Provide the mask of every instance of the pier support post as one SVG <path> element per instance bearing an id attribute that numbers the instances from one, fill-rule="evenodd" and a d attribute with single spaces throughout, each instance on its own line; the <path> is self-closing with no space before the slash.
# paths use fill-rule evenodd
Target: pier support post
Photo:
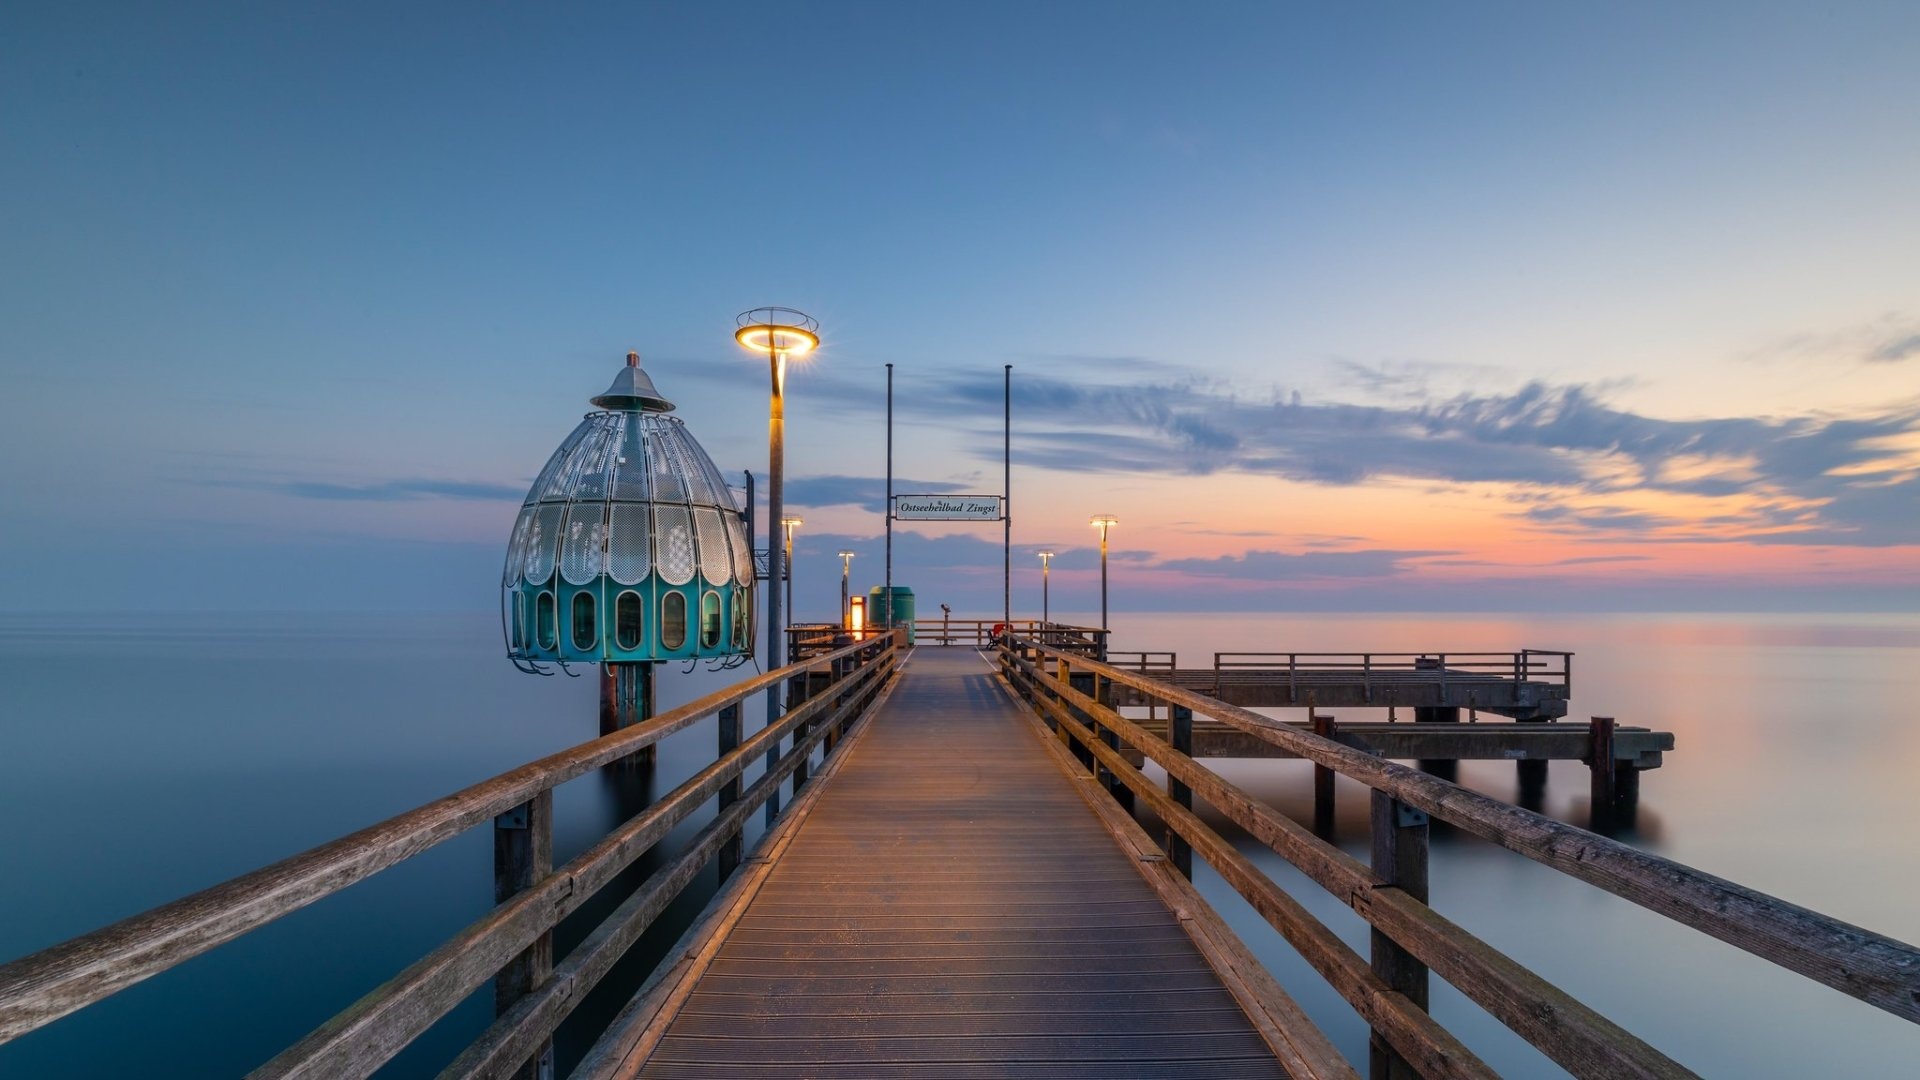
<path id="1" fill-rule="evenodd" d="M 723 759 L 739 747 L 742 740 L 741 706 L 736 703 L 720 708 L 717 717 L 719 759 Z M 739 864 L 742 852 L 741 834 L 737 831 L 721 845 L 717 857 L 718 878 L 723 884 Z M 718 813 L 722 814 L 741 797 L 742 789 L 741 779 L 737 775 L 722 785 L 717 797 Z"/>
<path id="2" fill-rule="evenodd" d="M 1616 828 L 1631 830 L 1636 827 L 1641 774 L 1643 770 L 1632 762 L 1616 764 L 1616 790 L 1614 802 L 1615 822 Z"/>
<path id="3" fill-rule="evenodd" d="M 1428 817 L 1424 812 L 1403 803 L 1382 792 L 1373 791 L 1371 806 L 1371 843 L 1372 869 L 1383 885 L 1398 888 L 1423 904 L 1428 901 Z M 1371 969 L 1392 989 L 1401 993 L 1415 1006 L 1425 1012 L 1429 1005 L 1428 968 L 1377 928 L 1371 931 Z M 1419 1073 L 1374 1030 L 1369 1036 L 1369 1080 L 1418 1080 Z"/>
<path id="4" fill-rule="evenodd" d="M 1603 833 L 1611 831 L 1614 825 L 1614 806 L 1617 794 L 1616 785 L 1616 760 L 1614 754 L 1615 718 L 1596 716 L 1591 718 L 1587 759 L 1591 776 L 1590 799 L 1591 806 L 1590 827 L 1593 831 Z"/>
<path id="5" fill-rule="evenodd" d="M 600 734 L 604 736 L 645 721 L 655 715 L 655 694 L 654 663 L 605 662 L 601 664 L 600 685 Z M 647 746 L 624 760 L 627 765 L 649 768 L 655 761 L 655 747 Z"/>
<path id="6" fill-rule="evenodd" d="M 1313 768 L 1314 800 L 1314 832 L 1325 839 L 1331 839 L 1335 831 L 1336 809 L 1335 774 L 1332 769 L 1316 764 Z M 1336 718 L 1330 715 L 1324 715 L 1311 711 L 1310 721 L 1313 733 L 1326 739 L 1334 739 L 1337 734 Z"/>
<path id="7" fill-rule="evenodd" d="M 1540 812 L 1544 805 L 1544 794 L 1549 772 L 1549 761 L 1539 759 L 1521 759 L 1516 762 L 1516 775 L 1518 791 L 1517 804 L 1524 809 Z M 1516 717 L 1516 723 L 1547 723 L 1547 717 Z"/>
<path id="8" fill-rule="evenodd" d="M 1460 720 L 1460 709 L 1456 706 L 1415 706 L 1414 711 L 1415 723 L 1445 723 L 1458 724 Z M 1442 779 L 1453 781 L 1458 778 L 1458 761 L 1451 759 L 1422 759 L 1417 763 L 1421 770 Z"/>
<path id="9" fill-rule="evenodd" d="M 552 872 L 552 793 L 550 789 L 494 819 L 494 896 L 498 904 L 537 884 Z M 548 982 L 553 970 L 552 933 L 548 931 L 501 969 L 494 979 L 495 1016 L 502 1016 L 516 1001 Z M 553 1047 L 550 1039 L 513 1074 L 514 1080 L 552 1080 L 554 1073 Z"/>
<path id="10" fill-rule="evenodd" d="M 1193 714 L 1191 709 L 1176 705 L 1171 707 L 1169 721 L 1169 742 L 1173 750 L 1191 757 L 1193 746 Z M 1191 881 L 1192 875 L 1192 852 L 1189 844 L 1169 826 L 1167 837 L 1167 850 L 1170 860 L 1178 871 Z M 1173 800 L 1188 810 L 1193 808 L 1193 795 L 1189 786 L 1169 774 L 1168 781 L 1169 793 Z"/>

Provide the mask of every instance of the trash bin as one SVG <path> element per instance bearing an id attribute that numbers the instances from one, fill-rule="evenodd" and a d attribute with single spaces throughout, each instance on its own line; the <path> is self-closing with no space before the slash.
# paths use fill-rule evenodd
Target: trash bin
<path id="1" fill-rule="evenodd" d="M 907 644 L 914 644 L 915 597 L 911 587 L 895 586 L 891 588 L 892 600 L 892 627 L 904 627 L 907 631 Z M 887 627 L 887 611 L 888 589 L 882 585 L 870 588 L 867 606 L 867 618 L 869 627 Z"/>

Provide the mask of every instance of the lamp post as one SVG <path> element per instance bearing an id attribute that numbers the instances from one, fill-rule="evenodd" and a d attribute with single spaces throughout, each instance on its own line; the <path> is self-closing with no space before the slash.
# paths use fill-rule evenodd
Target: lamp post
<path id="1" fill-rule="evenodd" d="M 796 516 L 783 518 L 785 553 L 785 603 L 790 621 L 794 610 L 792 598 L 793 536 L 795 529 L 804 525 L 804 520 Z"/>
<path id="2" fill-rule="evenodd" d="M 1101 567 L 1101 629 L 1108 630 L 1108 538 L 1110 528 L 1118 523 L 1117 519 L 1111 515 L 1097 515 L 1090 519 L 1090 523 L 1100 529 L 1101 547 L 1100 551 Z"/>
<path id="3" fill-rule="evenodd" d="M 850 560 L 857 554 L 853 551 L 843 550 L 836 554 L 843 559 L 843 572 L 840 605 L 840 621 L 843 629 L 848 627 L 849 591 Z"/>
<path id="4" fill-rule="evenodd" d="M 768 546 L 767 645 L 769 671 L 784 666 L 785 626 L 781 604 L 782 549 L 777 539 L 783 512 L 784 452 L 784 378 L 788 358 L 807 355 L 819 345 L 817 321 L 797 310 L 781 307 L 762 307 L 742 313 L 736 320 L 735 340 L 746 349 L 767 355 L 770 366 L 771 386 L 769 424 Z M 777 722 L 781 709 L 776 693 L 768 691 L 766 716 L 769 725 Z M 777 811 L 777 795 L 767 800 L 767 819 L 770 823 Z M 778 746 L 769 750 L 770 760 L 777 760 Z"/>
<path id="5" fill-rule="evenodd" d="M 1041 633 L 1043 640 L 1049 617 L 1049 582 L 1050 560 L 1056 554 L 1051 550 L 1037 553 L 1042 561 L 1043 575 L 1043 611 Z"/>

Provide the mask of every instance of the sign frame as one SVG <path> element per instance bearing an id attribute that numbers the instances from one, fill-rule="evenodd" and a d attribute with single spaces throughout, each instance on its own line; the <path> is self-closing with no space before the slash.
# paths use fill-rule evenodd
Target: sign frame
<path id="1" fill-rule="evenodd" d="M 1005 496 L 998 494 L 925 493 L 921 494 L 895 494 L 890 509 L 890 517 L 895 520 L 908 521 L 943 521 L 990 522 L 1007 520 Z M 942 505 L 903 509 L 902 502 L 908 500 L 921 500 Z"/>

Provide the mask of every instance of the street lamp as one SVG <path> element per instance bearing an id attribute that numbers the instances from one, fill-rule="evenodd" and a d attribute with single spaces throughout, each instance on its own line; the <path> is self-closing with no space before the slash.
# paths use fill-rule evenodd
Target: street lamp
<path id="1" fill-rule="evenodd" d="M 742 347 L 767 356 L 770 366 L 768 558 L 767 629 L 768 671 L 784 666 L 786 629 L 781 604 L 782 549 L 776 538 L 783 512 L 784 452 L 784 381 L 787 359 L 811 353 L 819 344 L 817 321 L 793 308 L 761 307 L 737 316 L 735 339 Z M 781 709 L 777 694 L 770 689 L 766 696 L 766 716 L 769 727 L 778 721 Z M 778 812 L 778 792 L 765 803 L 767 823 L 771 824 Z M 771 770 L 778 758 L 778 744 L 768 750 L 768 766 Z"/>
<path id="2" fill-rule="evenodd" d="M 1043 639 L 1049 620 L 1049 581 L 1050 561 L 1056 554 L 1052 551 L 1042 551 L 1038 553 L 1042 562 L 1043 572 L 1043 613 L 1041 630 Z"/>
<path id="3" fill-rule="evenodd" d="M 840 620 L 843 628 L 848 628 L 850 560 L 857 554 L 853 551 L 843 550 L 836 554 L 843 559 L 843 571 L 841 597 Z"/>
<path id="4" fill-rule="evenodd" d="M 1090 523 L 1100 529 L 1101 547 L 1100 555 L 1101 561 L 1101 626 L 1104 631 L 1108 628 L 1108 538 L 1110 528 L 1119 522 L 1113 515 L 1096 515 L 1090 519 Z"/>
<path id="5" fill-rule="evenodd" d="M 767 355 L 770 365 L 771 385 L 769 431 L 769 508 L 768 519 L 769 587 L 767 599 L 767 645 L 769 670 L 784 666 L 785 625 L 781 606 L 782 548 L 777 539 L 782 520 L 784 468 L 784 383 L 787 358 L 804 356 L 819 345 L 817 321 L 797 310 L 780 307 L 762 307 L 741 314 L 737 319 L 736 341 L 747 349 Z M 770 724 L 778 718 L 779 707 L 775 695 L 769 693 L 767 713 Z"/>
<path id="6" fill-rule="evenodd" d="M 790 619 L 793 610 L 792 593 L 793 535 L 795 529 L 804 525 L 803 519 L 796 516 L 783 518 L 782 523 L 785 529 L 785 564 L 786 572 L 785 587 L 786 595 L 785 600 Z"/>

